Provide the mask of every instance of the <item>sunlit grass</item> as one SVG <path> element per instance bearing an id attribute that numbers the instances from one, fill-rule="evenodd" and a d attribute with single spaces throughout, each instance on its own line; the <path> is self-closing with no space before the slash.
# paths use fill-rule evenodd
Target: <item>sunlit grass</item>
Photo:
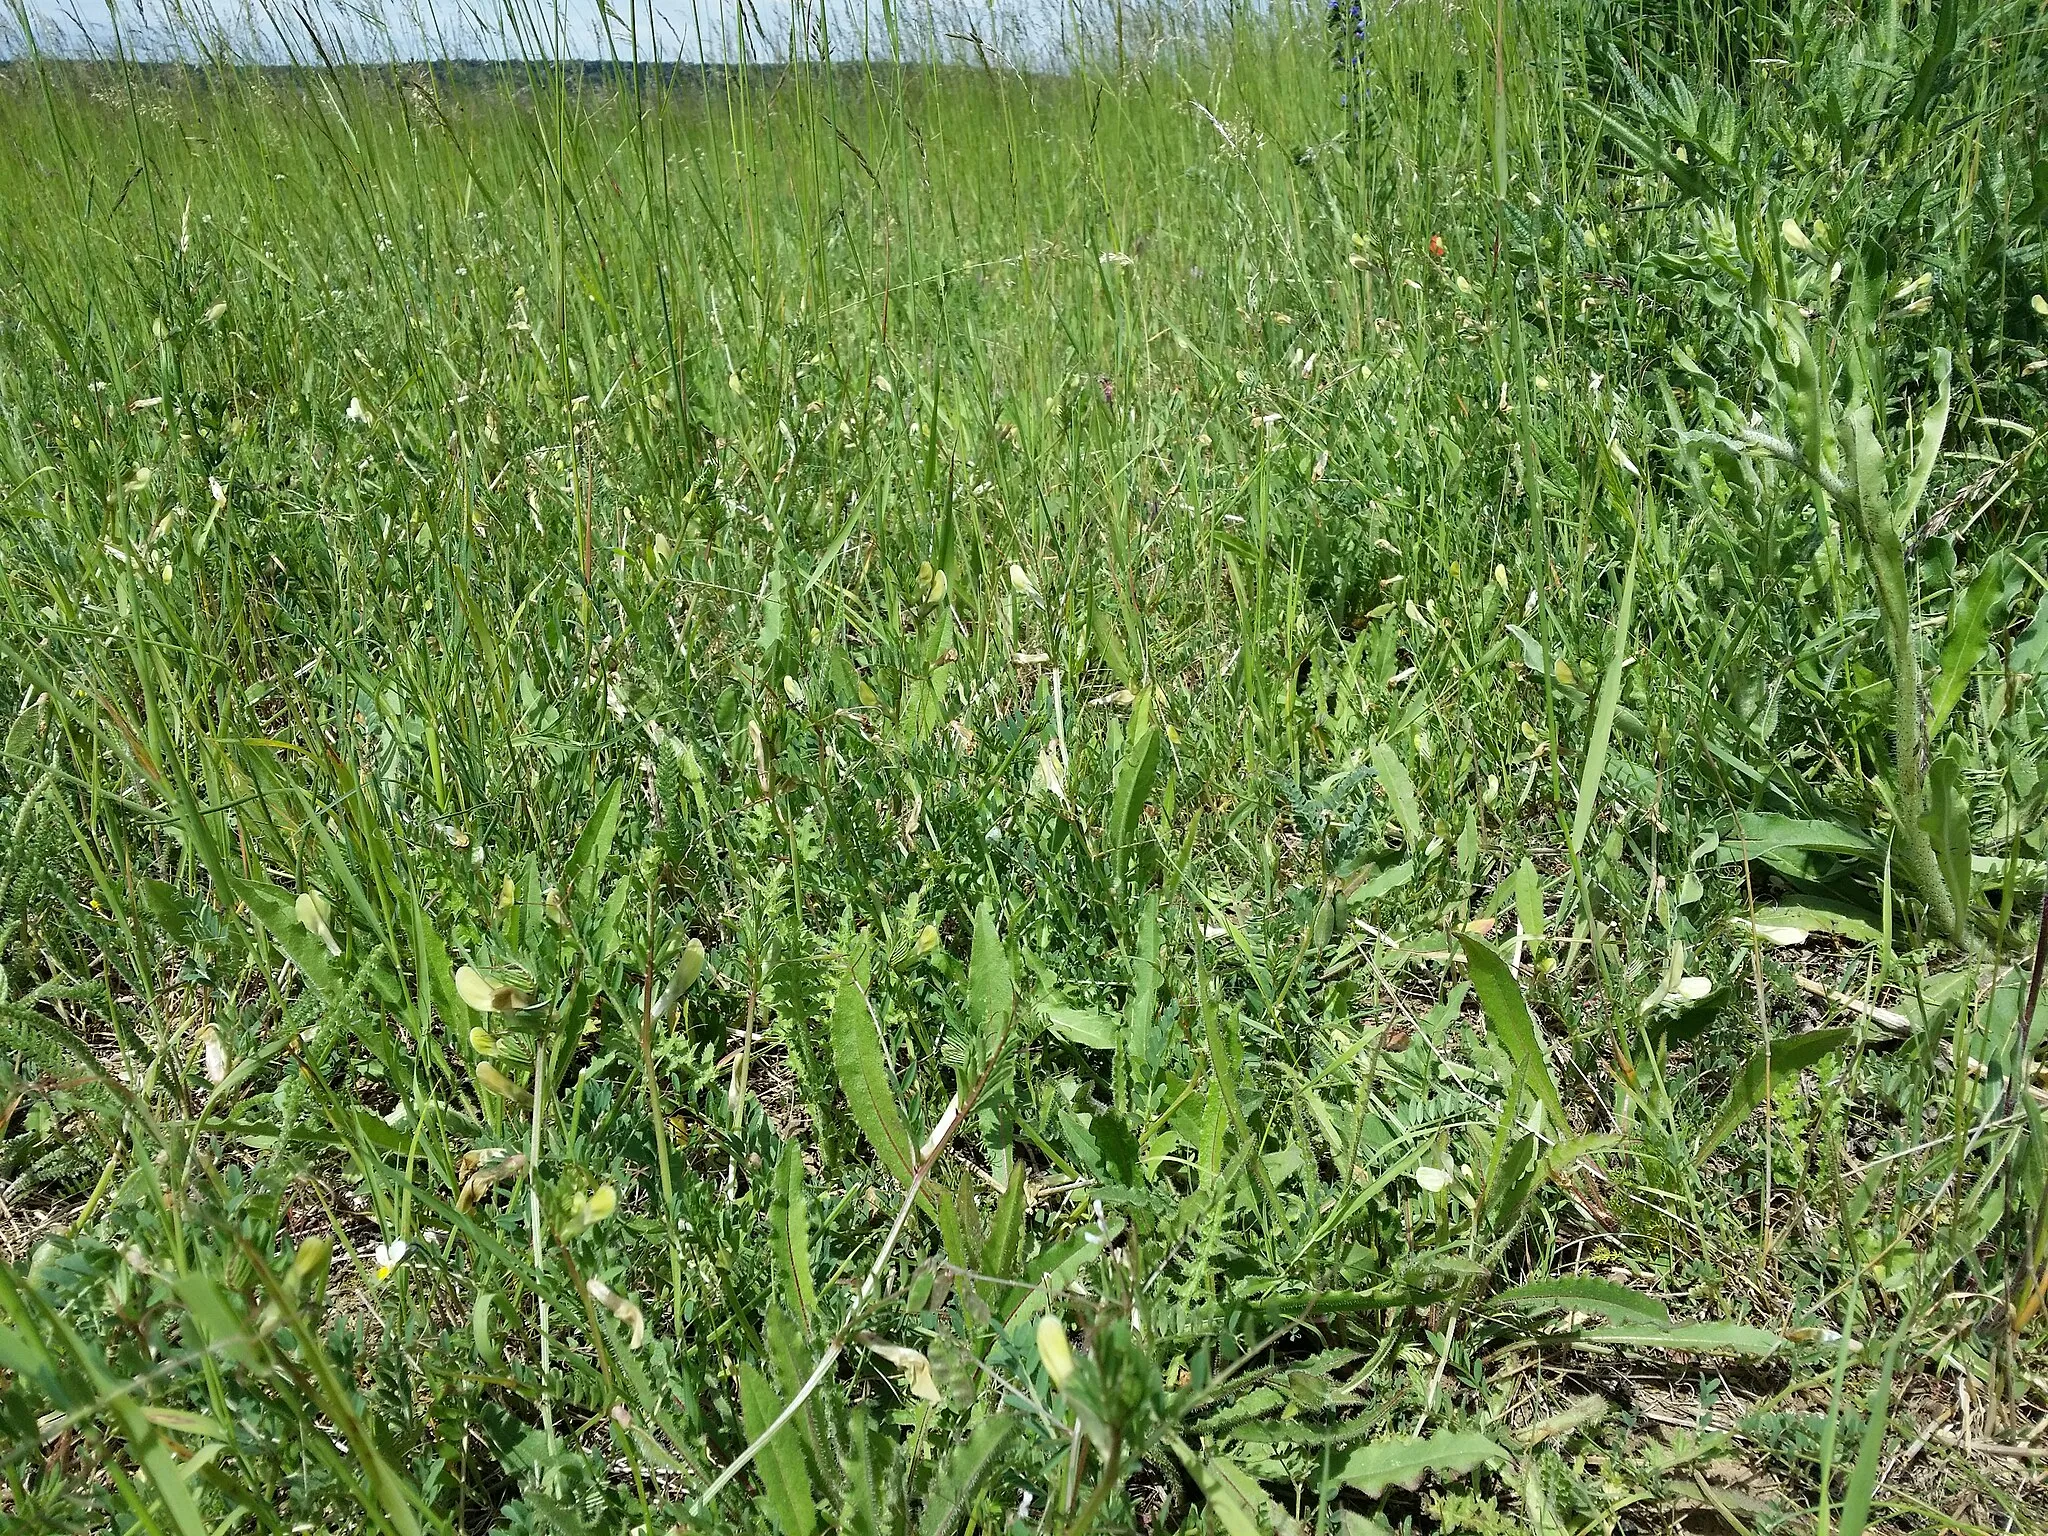
<path id="1" fill-rule="evenodd" d="M 1680 1518 L 2027 1526 L 2048 1235 L 2028 980 L 2043 884 L 2042 366 L 2044 49 L 2023 9 L 1524 12 L 1403 5 L 1379 15 L 1248 17 L 1100 50 L 1058 74 L 927 61 L 714 74 L 11 65 L 0 91 L 0 686 L 0 986 L 8 1252 L 0 1287 L 5 1510 L 29 1530 L 477 1530 L 1650 1529 Z"/>

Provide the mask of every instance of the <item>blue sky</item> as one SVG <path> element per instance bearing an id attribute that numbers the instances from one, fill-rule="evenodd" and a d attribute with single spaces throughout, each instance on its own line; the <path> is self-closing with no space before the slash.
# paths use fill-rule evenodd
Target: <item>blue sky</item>
<path id="1" fill-rule="evenodd" d="M 131 56 L 166 57 L 190 52 L 194 35 L 225 37 L 238 52 L 276 60 L 309 52 L 308 23 L 328 47 L 358 58 L 494 57 L 553 54 L 581 58 L 628 57 L 637 33 L 641 58 L 729 60 L 739 55 L 741 5 L 683 0 L 26 0 L 40 46 L 56 54 L 108 52 L 118 34 Z M 908 0 L 895 6 L 896 29 L 906 51 L 918 52 L 920 38 L 950 52 L 970 48 L 970 32 L 1020 65 L 1049 57 L 1073 25 L 1077 4 L 1084 13 L 1115 0 Z M 822 18 L 835 57 L 891 52 L 883 0 L 743 0 L 747 51 L 753 57 L 781 58 L 790 53 L 793 14 L 800 38 L 815 39 Z M 0 52 L 18 48 L 18 23 L 0 19 Z M 1148 7 L 1152 0 L 1127 0 L 1133 9 Z"/>

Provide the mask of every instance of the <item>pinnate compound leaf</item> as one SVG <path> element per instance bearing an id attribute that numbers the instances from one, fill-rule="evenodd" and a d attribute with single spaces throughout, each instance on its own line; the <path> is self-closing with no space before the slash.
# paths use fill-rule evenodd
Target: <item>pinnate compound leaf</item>
<path id="1" fill-rule="evenodd" d="M 1491 1439 L 1479 1434 L 1442 1432 L 1427 1438 L 1400 1436 L 1379 1440 L 1354 1450 L 1333 1474 L 1333 1482 L 1358 1490 L 1369 1498 L 1377 1498 L 1390 1486 L 1415 1490 L 1429 1474 L 1444 1480 L 1464 1477 L 1488 1463 L 1507 1460 L 1509 1454 Z"/>

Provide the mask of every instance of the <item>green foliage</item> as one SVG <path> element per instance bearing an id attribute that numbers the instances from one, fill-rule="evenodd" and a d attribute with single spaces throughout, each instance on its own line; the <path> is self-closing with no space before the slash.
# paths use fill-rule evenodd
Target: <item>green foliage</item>
<path id="1" fill-rule="evenodd" d="M 731 1531 L 1610 1530 L 1715 1517 L 1765 1530 L 1831 1508 L 1850 1532 L 1943 1514 L 1986 1530 L 2048 1517 L 1967 1435 L 1916 1435 L 1910 1486 L 1888 1484 L 1887 1424 L 1955 1387 L 2020 1425 L 2039 1417 L 2048 1176 L 2026 975 L 2048 864 L 2048 535 L 2043 535 L 2048 48 L 2021 3 L 1574 5 L 1362 10 L 1335 76 L 1322 15 L 1138 16 L 1041 73 L 988 49 L 823 68 L 257 68 L 17 61 L 0 75 L 7 260 L 0 277 L 0 1147 L 10 1219 L 0 1285 L 0 1509 L 30 1530 Z"/>

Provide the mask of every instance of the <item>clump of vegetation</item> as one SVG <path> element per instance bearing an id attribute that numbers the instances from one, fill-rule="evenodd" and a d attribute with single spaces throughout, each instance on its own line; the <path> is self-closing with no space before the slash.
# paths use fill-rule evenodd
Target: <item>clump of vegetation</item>
<path id="1" fill-rule="evenodd" d="M 17 60 L 0 79 L 0 562 L 0 1083 L 7 1185 L 0 1285 L 0 1510 L 30 1531 L 921 1532 L 2027 1529 L 2039 1525 L 2048 1239 L 2038 1023 L 2048 776 L 2048 541 L 2036 525 L 2048 372 L 2048 48 L 2023 4 L 1382 7 L 1127 24 L 1043 74 L 985 48 L 823 68 L 186 66 Z"/>

